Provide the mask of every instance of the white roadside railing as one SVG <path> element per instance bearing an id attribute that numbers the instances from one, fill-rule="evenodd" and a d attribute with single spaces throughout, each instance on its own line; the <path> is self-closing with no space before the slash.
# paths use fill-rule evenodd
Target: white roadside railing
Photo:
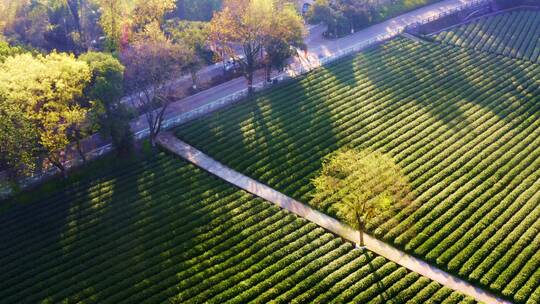
<path id="1" fill-rule="evenodd" d="M 478 8 L 483 6 L 492 2 L 492 0 L 474 0 L 455 7 L 454 8 L 440 12 L 437 14 L 416 22 L 410 24 L 405 27 L 404 30 L 409 30 L 434 21 L 453 14 L 460 12 L 467 9 Z"/>

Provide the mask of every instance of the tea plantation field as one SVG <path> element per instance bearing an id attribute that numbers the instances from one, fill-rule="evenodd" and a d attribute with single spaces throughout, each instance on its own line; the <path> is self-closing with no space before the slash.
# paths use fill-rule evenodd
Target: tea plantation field
<path id="1" fill-rule="evenodd" d="M 364 303 L 475 303 L 470 299 L 368 251 L 356 250 L 348 243 L 317 226 L 237 189 L 171 156 L 163 155 L 102 174 L 95 178 L 74 184 L 42 200 L 12 207 L 0 214 L 0 303 L 75 303 L 207 303 L 308 303 L 312 302 L 329 303 L 353 302 Z"/>
<path id="2" fill-rule="evenodd" d="M 482 17 L 469 23 L 446 30 L 431 36 L 436 40 L 448 44 L 485 51 L 510 57 L 524 59 L 535 62 L 540 62 L 540 11 L 526 10 L 517 10 L 509 12 L 503 13 L 493 16 Z"/>
<path id="3" fill-rule="evenodd" d="M 298 80 L 284 84 L 280 88 L 257 95 L 252 100 L 179 128 L 176 135 L 227 165 L 301 201 L 310 203 L 313 189 L 310 182 L 320 169 L 323 156 L 342 147 L 369 148 L 391 154 L 409 178 L 415 197 L 412 204 L 378 219 L 371 228 L 376 236 L 487 289 L 520 303 L 540 303 L 540 66 L 527 61 L 521 61 L 451 45 L 421 44 L 402 39 L 396 39 L 381 46 L 313 72 Z M 334 216 L 332 206 L 323 206 L 321 210 Z"/>

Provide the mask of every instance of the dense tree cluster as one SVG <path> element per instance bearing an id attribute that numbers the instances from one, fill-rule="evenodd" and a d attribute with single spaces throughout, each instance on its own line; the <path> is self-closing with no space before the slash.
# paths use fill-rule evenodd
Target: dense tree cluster
<path id="1" fill-rule="evenodd" d="M 265 66 L 269 76 L 271 69 L 283 69 L 288 58 L 294 54 L 295 47 L 301 47 L 305 32 L 303 21 L 289 0 L 226 0 L 221 11 L 222 0 L 23 0 L 19 1 L 0 0 L 0 142 L 0 168 L 9 170 L 13 176 L 30 173 L 53 165 L 66 175 L 65 162 L 76 156 L 67 150 L 78 152 L 79 158 L 85 163 L 84 139 L 97 133 L 111 140 L 119 153 L 129 153 L 133 140 L 129 121 L 137 115 L 145 116 L 150 132 L 150 140 L 153 145 L 160 131 L 166 110 L 174 98 L 175 81 L 183 74 L 191 75 L 193 90 L 198 90 L 198 71 L 217 58 L 234 58 L 239 62 L 251 88 L 255 69 Z"/>
<path id="2" fill-rule="evenodd" d="M 29 172 L 38 164 L 39 157 L 45 157 L 49 163 L 57 167 L 61 172 L 65 173 L 64 161 L 66 148 L 73 142 L 80 153 L 80 140 L 98 130 L 106 130 L 105 126 L 121 121 L 110 118 L 106 120 L 107 110 L 118 104 L 121 94 L 115 93 L 113 88 L 121 88 L 123 67 L 117 59 L 107 54 L 86 54 L 78 58 L 71 54 L 53 52 L 47 55 L 24 53 L 8 56 L 0 66 L 0 120 L 3 126 L 0 130 L 0 140 L 4 143 L 0 148 L 2 163 L 8 166 L 14 174 Z M 120 128 L 115 126 L 107 128 L 109 135 L 118 132 Z"/>
<path id="3" fill-rule="evenodd" d="M 146 25 L 155 21 L 162 22 L 164 18 L 176 18 L 184 20 L 209 22 L 214 12 L 220 10 L 222 0 L 16 0 L 0 0 L 0 30 L 2 34 L 11 44 L 24 45 L 47 51 L 53 50 L 80 53 L 88 50 L 115 49 L 120 46 L 122 39 L 129 40 L 130 33 L 142 30 Z"/>
<path id="4" fill-rule="evenodd" d="M 317 0 L 310 8 L 307 13 L 308 20 L 312 23 L 324 23 L 328 28 L 325 34 L 331 37 L 341 37 L 363 28 L 369 25 L 372 19 L 369 8 L 368 1 L 364 0 L 338 0 L 334 1 L 324 0 Z"/>

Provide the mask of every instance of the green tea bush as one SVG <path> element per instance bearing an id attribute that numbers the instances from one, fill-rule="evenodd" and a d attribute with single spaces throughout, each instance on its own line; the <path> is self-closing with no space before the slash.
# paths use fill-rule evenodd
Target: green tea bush
<path id="1" fill-rule="evenodd" d="M 540 217 L 536 210 L 540 186 L 537 182 L 540 165 L 540 65 L 530 62 L 456 46 L 452 43 L 418 43 L 399 38 L 364 52 L 316 70 L 274 90 L 259 93 L 244 103 L 181 127 L 177 132 L 178 136 L 221 162 L 298 200 L 310 203 L 314 194 L 311 180 L 317 176 L 323 156 L 341 148 L 371 149 L 392 155 L 410 181 L 414 195 L 411 203 L 388 212 L 367 225 L 374 235 L 491 291 L 511 298 L 527 284 L 535 287 L 520 293 L 531 297 L 540 292 L 540 281 L 526 281 L 535 269 L 535 263 L 525 263 L 540 250 L 529 245 L 537 230 L 531 227 Z M 330 203 L 321 203 L 318 208 L 332 216 L 337 212 Z M 482 31 L 480 25 L 473 31 Z"/>

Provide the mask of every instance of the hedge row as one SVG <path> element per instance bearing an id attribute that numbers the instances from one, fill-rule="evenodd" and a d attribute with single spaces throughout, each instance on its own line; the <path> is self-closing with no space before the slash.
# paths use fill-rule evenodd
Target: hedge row
<path id="1" fill-rule="evenodd" d="M 476 49 L 514 58 L 524 59 L 535 62 L 540 62 L 540 12 L 532 10 L 518 10 L 491 16 L 483 17 L 466 24 L 432 35 L 434 39 L 443 43 L 451 44 L 463 47 Z"/>
<path id="2" fill-rule="evenodd" d="M 309 203 L 312 197 L 311 179 L 317 175 L 323 156 L 342 147 L 369 148 L 391 154 L 409 178 L 414 194 L 413 203 L 385 214 L 371 223 L 370 228 L 375 235 L 486 288 L 524 304 L 530 297 L 540 297 L 540 281 L 533 279 L 538 261 L 528 262 L 540 249 L 530 244 L 537 232 L 534 224 L 540 217 L 534 210 L 540 185 L 536 182 L 540 166 L 540 66 L 527 61 L 519 60 L 444 44 L 421 44 L 399 38 L 373 49 L 320 69 L 277 89 L 254 96 L 250 101 L 178 128 L 177 135 L 225 164 L 301 201 Z M 321 211 L 335 215 L 332 205 L 320 205 Z"/>

